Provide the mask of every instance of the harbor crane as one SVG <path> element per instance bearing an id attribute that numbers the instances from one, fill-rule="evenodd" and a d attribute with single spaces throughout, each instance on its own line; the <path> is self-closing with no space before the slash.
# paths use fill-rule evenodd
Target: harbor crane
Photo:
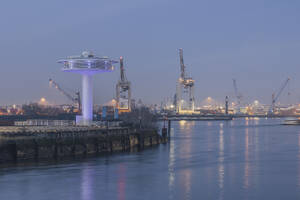
<path id="1" fill-rule="evenodd" d="M 272 95 L 272 101 L 271 106 L 269 112 L 270 114 L 271 112 L 271 114 L 275 112 L 275 105 L 278 99 L 285 88 L 289 82 L 290 80 L 290 78 L 287 78 L 281 86 L 277 93 L 273 92 Z"/>
<path id="2" fill-rule="evenodd" d="M 176 95 L 176 111 L 177 113 L 181 113 L 185 111 L 187 112 L 191 112 L 193 113 L 195 108 L 194 87 L 194 82 L 195 82 L 191 77 L 187 77 L 186 74 L 186 67 L 184 63 L 183 56 L 183 49 L 181 48 L 179 49 L 180 63 L 180 67 L 181 71 L 180 78 L 178 79 Z M 183 92 L 188 94 L 189 99 L 188 100 L 188 108 L 184 110 L 182 104 L 183 104 L 183 100 L 182 95 Z"/>
<path id="3" fill-rule="evenodd" d="M 232 79 L 233 81 L 233 85 L 235 94 L 237 101 L 237 108 L 238 112 L 240 112 L 240 108 L 242 103 L 243 96 L 238 90 L 236 79 Z"/>
<path id="4" fill-rule="evenodd" d="M 125 75 L 125 72 L 123 58 L 121 55 L 120 60 L 120 79 L 117 84 L 116 87 L 116 106 L 119 110 L 119 112 L 130 112 L 131 110 L 131 84 L 127 79 Z"/>
<path id="5" fill-rule="evenodd" d="M 75 96 L 73 96 L 68 93 L 59 86 L 59 84 L 57 84 L 54 80 L 50 78 L 49 81 L 49 86 L 52 87 L 56 88 L 59 92 L 65 96 L 70 100 L 77 106 L 79 114 L 80 112 L 81 114 L 81 102 L 80 93 L 78 90 L 75 94 Z"/>
<path id="6" fill-rule="evenodd" d="M 238 90 L 237 86 L 236 79 L 233 79 L 233 84 L 235 95 L 237 100 L 237 104 L 240 105 L 242 101 L 243 96 L 242 95 Z"/>

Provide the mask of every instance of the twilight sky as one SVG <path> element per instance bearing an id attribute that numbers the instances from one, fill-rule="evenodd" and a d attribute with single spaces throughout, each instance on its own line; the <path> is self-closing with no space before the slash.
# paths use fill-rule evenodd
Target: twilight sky
<path id="1" fill-rule="evenodd" d="M 106 55 L 112 58 L 124 57 L 127 78 L 133 83 L 133 97 L 148 103 L 158 103 L 165 98 L 174 96 L 179 70 L 178 48 L 184 48 L 184 58 L 188 72 L 196 81 L 195 89 L 196 103 L 209 96 L 222 101 L 226 95 L 233 96 L 232 77 L 237 79 L 239 89 L 249 101 L 257 99 L 263 103 L 270 103 L 272 92 L 279 88 L 283 81 L 288 77 L 292 78 L 289 87 L 291 95 L 288 99 L 285 92 L 280 101 L 291 103 L 300 101 L 300 0 L 251 0 L 247 1 L 235 0 L 197 0 L 193 1 L 173 0 L 88 0 L 53 0 L 49 1 L 33 0 L 20 1 L 12 0 L 2 0 L 0 8 L 0 65 L 1 69 L 0 88 L 0 104 L 24 103 L 38 100 L 43 96 L 51 103 L 68 103 L 67 99 L 48 86 L 48 79 L 51 77 L 63 87 L 71 91 L 81 87 L 80 75 L 60 72 L 61 66 L 55 61 L 70 55 L 78 55 L 84 50 L 91 50 L 98 55 Z M 96 75 L 94 79 L 95 104 L 105 103 L 115 96 L 115 85 L 118 79 L 119 73 L 118 67 L 115 72 Z"/>

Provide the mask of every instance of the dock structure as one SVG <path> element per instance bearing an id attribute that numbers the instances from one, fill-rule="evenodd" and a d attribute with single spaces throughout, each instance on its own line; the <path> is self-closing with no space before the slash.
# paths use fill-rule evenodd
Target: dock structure
<path id="1" fill-rule="evenodd" d="M 159 144 L 164 141 L 155 129 L 142 130 L 125 127 L 119 127 L 103 128 L 88 126 L 71 126 L 67 127 L 45 126 L 20 127 L 14 126 L 9 127 L 0 127 L 0 165 L 3 164 L 34 160 L 46 160 L 61 159 L 67 157 L 94 155 L 102 153 L 109 153 L 117 151 L 127 151 Z"/>
<path id="2" fill-rule="evenodd" d="M 167 118 L 168 120 L 175 121 L 185 120 L 188 121 L 220 121 L 227 120 L 231 120 L 234 118 L 230 115 L 218 115 L 220 116 L 214 115 L 210 115 L 212 116 L 206 115 L 193 115 L 187 114 L 185 115 L 168 115 Z M 164 117 L 158 117 L 159 120 L 164 120 Z"/>

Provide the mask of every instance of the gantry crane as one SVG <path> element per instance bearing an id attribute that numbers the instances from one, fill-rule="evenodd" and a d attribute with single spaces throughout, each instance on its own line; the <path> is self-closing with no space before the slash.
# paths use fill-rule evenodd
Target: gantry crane
<path id="1" fill-rule="evenodd" d="M 240 109 L 242 102 L 243 95 L 238 91 L 237 82 L 236 84 L 236 79 L 232 79 L 233 80 L 233 84 L 235 95 L 237 100 L 237 104 L 236 106 L 239 113 L 240 111 Z"/>
<path id="2" fill-rule="evenodd" d="M 119 110 L 119 112 L 130 112 L 131 110 L 131 84 L 127 79 L 125 75 L 124 63 L 123 62 L 123 58 L 121 55 L 120 60 L 120 79 L 117 84 L 116 87 L 116 105 Z"/>
<path id="3" fill-rule="evenodd" d="M 70 100 L 77 106 L 79 114 L 80 112 L 81 114 L 81 104 L 80 93 L 78 90 L 75 94 L 75 96 L 73 96 L 68 93 L 61 88 L 54 80 L 50 78 L 49 81 L 49 86 L 52 87 L 56 88 L 59 92 L 65 96 Z"/>
<path id="4" fill-rule="evenodd" d="M 269 112 L 270 113 L 274 113 L 275 111 L 275 104 L 283 91 L 289 82 L 290 80 L 290 78 L 287 78 L 281 86 L 277 93 L 273 92 L 272 95 L 272 101 L 271 106 Z"/>
<path id="5" fill-rule="evenodd" d="M 194 112 L 195 101 L 194 94 L 194 82 L 195 82 L 191 77 L 187 77 L 186 74 L 186 66 L 184 65 L 183 54 L 183 49 L 179 49 L 180 63 L 180 67 L 181 71 L 180 78 L 178 79 L 176 95 L 177 100 L 176 103 L 176 112 L 179 113 L 183 112 L 182 105 L 183 101 L 182 96 L 182 92 L 184 92 L 188 93 L 189 98 L 188 101 L 188 108 L 186 111 L 190 112 Z"/>

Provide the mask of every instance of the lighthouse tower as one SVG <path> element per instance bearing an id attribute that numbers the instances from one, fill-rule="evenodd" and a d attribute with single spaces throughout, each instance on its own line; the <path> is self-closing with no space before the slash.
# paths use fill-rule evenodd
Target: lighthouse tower
<path id="1" fill-rule="evenodd" d="M 64 59 L 58 61 L 58 63 L 62 63 L 64 65 L 61 71 L 68 72 L 78 73 L 82 75 L 82 116 L 76 119 L 76 124 L 84 125 L 88 126 L 89 124 L 90 126 L 93 119 L 93 86 L 92 79 L 94 74 L 99 73 L 110 72 L 114 70 L 113 64 L 118 62 L 113 60 L 112 60 L 107 57 L 96 57 L 92 52 L 88 51 L 84 51 L 81 55 L 77 56 L 71 56 Z"/>

